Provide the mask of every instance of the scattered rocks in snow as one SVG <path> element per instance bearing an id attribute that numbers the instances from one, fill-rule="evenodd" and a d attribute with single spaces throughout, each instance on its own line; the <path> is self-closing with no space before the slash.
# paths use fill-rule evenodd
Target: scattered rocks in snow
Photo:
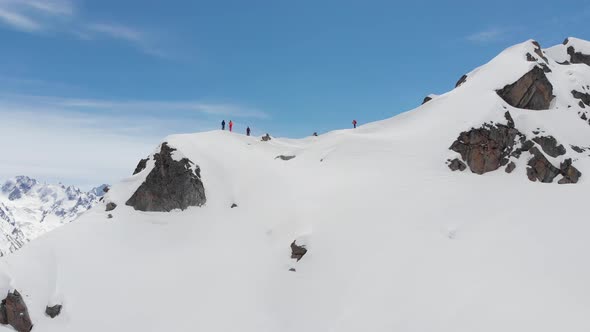
<path id="1" fill-rule="evenodd" d="M 297 156 L 291 155 L 280 155 L 274 158 L 276 159 L 280 159 L 286 161 L 290 160 L 296 157 Z"/>
<path id="2" fill-rule="evenodd" d="M 519 108 L 533 110 L 541 110 L 548 109 L 553 98 L 553 87 L 547 78 L 543 69 L 536 65 L 534 68 L 514 83 L 506 86 L 498 91 L 497 89 L 497 94 L 509 104 L 514 107 Z"/>
<path id="3" fill-rule="evenodd" d="M 460 86 L 464 83 L 465 83 L 468 77 L 467 75 L 463 75 L 457 82 L 455 88 L 456 86 L 456 88 Z"/>
<path id="4" fill-rule="evenodd" d="M 463 171 L 468 167 L 462 161 L 457 158 L 456 158 L 452 160 L 448 160 L 448 167 L 453 171 L 458 171 L 456 170 Z"/>
<path id="5" fill-rule="evenodd" d="M 556 176 L 560 174 L 560 170 L 552 165 L 543 154 L 539 151 L 537 147 L 533 147 L 528 151 L 534 156 L 528 161 L 527 175 L 530 180 L 534 182 L 539 181 L 545 183 L 551 183 Z"/>
<path id="6" fill-rule="evenodd" d="M 307 250 L 304 244 L 300 246 L 296 244 L 296 240 L 294 241 L 293 241 L 291 245 L 290 245 L 292 253 L 291 256 L 292 259 L 296 259 L 297 261 L 301 260 L 303 256 L 307 253 Z"/>
<path id="7" fill-rule="evenodd" d="M 572 165 L 572 160 L 570 157 L 560 164 L 560 169 L 561 173 L 564 177 L 557 182 L 560 184 L 573 184 L 577 183 L 582 174 Z"/>
<path id="8" fill-rule="evenodd" d="M 567 51 L 568 55 L 570 55 L 570 62 L 574 64 L 585 64 L 590 66 L 590 55 L 587 55 L 580 52 L 576 52 L 575 48 L 572 46 L 568 46 Z"/>
<path id="9" fill-rule="evenodd" d="M 585 105 L 590 106 L 590 94 L 586 93 L 584 93 L 574 90 L 571 91 L 571 92 L 574 98 L 578 99 L 581 101 L 579 103 L 580 107 L 585 108 Z"/>
<path id="10" fill-rule="evenodd" d="M 529 53 L 526 54 L 527 60 L 527 61 L 531 62 L 535 62 L 538 60 Z"/>
<path id="11" fill-rule="evenodd" d="M 235 203 L 232 203 L 231 207 L 229 208 L 233 208 L 231 209 L 236 208 L 239 206 Z"/>
<path id="12" fill-rule="evenodd" d="M 54 318 L 58 316 L 61 313 L 62 305 L 56 304 L 58 305 L 51 306 L 47 306 L 45 311 L 46 315 L 52 318 Z"/>
<path id="13" fill-rule="evenodd" d="M 133 175 L 135 175 L 139 173 L 144 170 L 147 166 L 147 161 L 148 163 L 149 158 L 145 158 L 147 159 L 141 159 L 135 169 L 133 173 Z"/>
<path id="14" fill-rule="evenodd" d="M 548 60 L 544 54 L 539 43 L 536 41 L 534 41 L 532 42 L 535 47 L 535 51 L 534 49 L 535 54 L 539 56 L 545 63 L 548 63 Z"/>
<path id="15" fill-rule="evenodd" d="M 516 164 L 512 161 L 508 163 L 505 169 L 505 172 L 510 174 L 516 168 Z"/>
<path id="16" fill-rule="evenodd" d="M 508 163 L 508 158 L 513 150 L 517 139 L 524 143 L 525 137 L 516 129 L 501 124 L 493 125 L 485 124 L 480 128 L 476 128 L 461 133 L 455 142 L 451 145 L 450 149 L 457 152 L 461 155 L 462 160 L 466 162 L 472 172 L 479 174 L 483 174 L 487 172 L 493 171 Z"/>
<path id="17" fill-rule="evenodd" d="M 162 143 L 160 152 L 154 155 L 155 165 L 148 175 L 143 183 L 125 204 L 134 207 L 134 209 L 142 211 L 153 211 L 168 212 L 175 209 L 179 209 L 183 210 L 191 206 L 201 206 L 206 203 L 206 199 L 204 187 L 200 177 L 200 168 L 196 165 L 193 172 L 193 167 L 194 163 L 186 158 L 177 161 L 172 158 L 172 152 L 177 149 L 172 148 L 166 143 Z"/>
<path id="18" fill-rule="evenodd" d="M 540 137 L 536 137 L 532 139 L 535 142 L 540 145 L 543 151 L 550 156 L 555 158 L 562 155 L 566 154 L 566 149 L 562 144 L 558 144 L 557 140 L 552 136 L 542 136 Z"/>
<path id="19" fill-rule="evenodd" d="M 9 324 L 18 332 L 30 332 L 33 326 L 30 318 L 27 307 L 22 297 L 18 291 L 14 290 L 14 292 L 9 292 L 7 296 L 0 304 L 0 323 L 5 325 Z"/>
<path id="20" fill-rule="evenodd" d="M 106 204 L 106 210 L 107 212 L 110 211 L 114 210 L 117 206 L 117 204 L 112 202 L 110 202 Z"/>
<path id="21" fill-rule="evenodd" d="M 573 145 L 570 145 L 571 149 L 578 153 L 583 153 L 587 150 L 584 148 Z"/>
<path id="22" fill-rule="evenodd" d="M 271 139 L 271 137 L 267 132 L 266 135 L 263 136 L 261 140 L 264 141 L 270 141 Z"/>

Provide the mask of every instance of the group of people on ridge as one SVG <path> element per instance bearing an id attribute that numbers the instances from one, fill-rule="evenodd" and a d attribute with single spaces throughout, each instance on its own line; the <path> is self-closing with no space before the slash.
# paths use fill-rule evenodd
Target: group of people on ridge
<path id="1" fill-rule="evenodd" d="M 233 130 L 233 123 L 231 119 L 228 124 L 229 130 L 231 133 Z M 225 130 L 226 124 L 225 120 L 222 120 L 221 124 L 222 130 Z M 246 129 L 246 135 L 249 136 L 250 136 L 251 132 L 251 130 L 249 126 Z M 357 121 L 355 120 L 352 121 L 353 128 L 356 128 L 357 126 Z M 313 136 L 318 136 L 317 132 L 314 132 Z"/>
<path id="2" fill-rule="evenodd" d="M 233 122 L 231 119 L 228 124 L 229 130 L 231 133 L 233 130 Z M 221 124 L 222 130 L 225 130 L 226 123 L 225 120 L 222 120 Z M 251 132 L 251 131 L 250 127 L 247 127 L 246 132 L 247 136 L 250 136 Z"/>

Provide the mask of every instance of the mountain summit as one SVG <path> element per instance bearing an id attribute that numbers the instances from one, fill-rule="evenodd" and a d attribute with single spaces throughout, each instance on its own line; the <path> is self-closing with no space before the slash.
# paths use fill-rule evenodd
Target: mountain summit
<path id="1" fill-rule="evenodd" d="M 32 322 L 39 331 L 269 331 L 441 331 L 466 332 L 590 330 L 590 278 L 587 209 L 590 167 L 590 84 L 590 43 L 570 37 L 565 43 L 545 50 L 533 40 L 511 47 L 486 64 L 463 76 L 453 91 L 428 97 L 420 107 L 395 117 L 359 127 L 301 139 L 248 137 L 223 131 L 170 136 L 120 182 L 105 195 L 103 201 L 79 219 L 40 238 L 16 253 L 0 260 L 0 293 L 17 290 L 8 296 L 25 301 Z M 11 191 L 26 192 L 31 185 L 25 182 Z"/>

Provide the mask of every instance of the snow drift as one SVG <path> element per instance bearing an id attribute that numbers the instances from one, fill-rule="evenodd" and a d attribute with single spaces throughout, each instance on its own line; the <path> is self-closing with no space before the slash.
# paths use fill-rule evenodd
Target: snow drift
<path id="1" fill-rule="evenodd" d="M 299 140 L 274 138 L 267 141 L 221 131 L 171 136 L 163 141 L 174 150 L 169 156 L 202 180 L 206 203 L 166 212 L 143 212 L 125 204 L 139 189 L 156 166 L 155 157 L 162 147 L 138 166 L 134 175 L 113 186 L 101 204 L 75 222 L 39 238 L 15 254 L 0 260 L 0 293 L 16 289 L 24 296 L 36 331 L 378 331 L 588 331 L 590 327 L 590 271 L 587 211 L 590 133 L 586 110 L 571 91 L 590 92 L 590 66 L 573 59 L 571 54 L 590 54 L 590 43 L 570 38 L 566 44 L 543 50 L 533 40 L 511 47 L 487 64 L 466 75 L 454 90 L 429 100 L 419 108 L 387 120 Z M 513 140 L 504 145 L 492 134 L 486 144 L 464 139 L 465 150 L 449 149 L 464 131 L 502 126 Z M 521 89 L 524 97 L 506 100 L 498 93 L 537 68 L 543 69 Z M 559 169 L 549 184 L 537 182 L 537 160 L 548 170 Z M 572 174 L 560 169 L 561 163 L 580 172 L 575 184 L 556 184 Z M 45 315 L 46 306 L 62 305 L 61 314 L 53 319 Z M 470 164 L 453 173 L 447 166 L 447 160 Z M 113 211 L 104 211 L 108 203 L 117 204 Z M 568 52 L 569 43 L 577 52 Z M 510 165 L 510 175 L 502 169 Z"/>

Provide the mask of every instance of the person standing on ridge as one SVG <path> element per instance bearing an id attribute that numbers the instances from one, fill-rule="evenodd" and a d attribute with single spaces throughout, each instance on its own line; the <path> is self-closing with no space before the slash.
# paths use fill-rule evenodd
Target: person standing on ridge
<path id="1" fill-rule="evenodd" d="M 251 130 L 249 126 L 248 126 L 246 130 L 247 137 L 248 136 L 250 136 Z"/>
<path id="2" fill-rule="evenodd" d="M 353 127 L 354 128 L 356 128 L 357 124 L 357 121 L 355 120 L 352 121 Z"/>
<path id="3" fill-rule="evenodd" d="M 225 120 L 222 120 L 221 124 L 222 130 L 225 130 L 225 123 L 226 125 Z"/>
<path id="4" fill-rule="evenodd" d="M 230 119 L 229 124 L 229 131 L 232 132 L 233 128 L 233 123 Z"/>

